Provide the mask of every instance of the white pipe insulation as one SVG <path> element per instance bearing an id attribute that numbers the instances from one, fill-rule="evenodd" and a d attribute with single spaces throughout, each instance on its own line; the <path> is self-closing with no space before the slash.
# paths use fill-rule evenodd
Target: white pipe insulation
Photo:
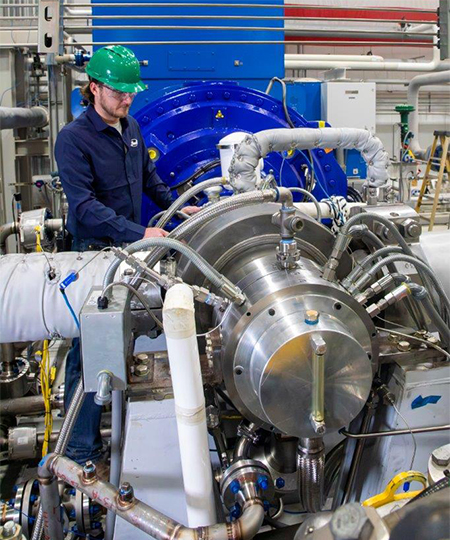
<path id="1" fill-rule="evenodd" d="M 297 149 L 332 148 L 357 149 L 362 155 L 367 164 L 367 176 L 366 183 L 372 187 L 380 187 L 386 184 L 389 178 L 388 173 L 389 157 L 383 146 L 381 141 L 367 130 L 352 128 L 297 128 L 295 129 L 274 129 L 262 131 L 252 135 L 248 135 L 238 147 L 235 152 L 229 169 L 230 175 L 230 183 L 237 192 L 251 191 L 255 189 L 256 181 L 256 175 L 255 171 L 260 159 L 265 157 L 269 152 L 279 152 Z"/>
<path id="2" fill-rule="evenodd" d="M 411 140 L 410 145 L 410 149 L 417 157 L 421 158 L 425 157 L 426 150 L 420 147 L 419 138 L 419 92 L 422 87 L 432 85 L 450 83 L 450 63 L 447 67 L 447 71 L 425 74 L 414 77 L 409 83 L 408 88 L 407 100 L 408 104 L 414 106 L 414 111 L 409 114 L 409 127 L 414 136 Z"/>
<path id="3" fill-rule="evenodd" d="M 29 108 L 15 107 L 0 107 L 0 130 L 7 129 L 13 129 L 31 127 L 43 127 L 48 124 L 49 118 L 47 110 L 45 108 L 38 106 Z"/>
<path id="4" fill-rule="evenodd" d="M 383 56 L 371 55 L 346 55 L 324 54 L 295 54 L 289 53 L 284 55 L 285 61 L 325 61 L 329 62 L 334 61 L 357 62 L 365 62 L 369 63 L 378 62 L 383 62 L 384 60 Z"/>
<path id="5" fill-rule="evenodd" d="M 174 397 L 183 477 L 187 505 L 188 523 L 189 527 L 196 527 L 216 524 L 216 517 L 206 418 L 205 403 L 196 332 L 193 294 L 191 288 L 184 284 L 176 284 L 167 291 L 163 308 L 163 323 L 167 344 Z"/>
<path id="6" fill-rule="evenodd" d="M 115 256 L 109 251 L 96 256 L 98 252 L 63 252 L 54 254 L 33 253 L 29 254 L 13 254 L 0 256 L 0 343 L 19 342 L 49 339 L 56 335 L 68 338 L 79 337 L 79 332 L 59 289 L 60 283 L 72 272 L 80 270 L 83 265 L 90 262 L 79 274 L 79 278 L 66 289 L 66 293 L 74 312 L 78 315 L 91 288 L 102 285 L 103 277 Z M 55 274 L 53 280 L 49 274 L 49 262 Z"/>

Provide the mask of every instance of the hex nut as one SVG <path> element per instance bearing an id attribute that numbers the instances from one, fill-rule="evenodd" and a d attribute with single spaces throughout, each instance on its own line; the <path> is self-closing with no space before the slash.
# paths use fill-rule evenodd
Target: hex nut
<path id="1" fill-rule="evenodd" d="M 149 372 L 149 368 L 148 365 L 144 364 L 140 364 L 135 367 L 134 374 L 139 377 L 143 377 L 147 376 Z"/>
<path id="2" fill-rule="evenodd" d="M 402 352 L 407 352 L 411 350 L 411 346 L 410 342 L 406 341 L 399 341 L 397 345 L 397 349 Z"/>
<path id="3" fill-rule="evenodd" d="M 363 529 L 367 523 L 371 524 L 364 509 L 357 503 L 350 503 L 336 510 L 330 522 L 330 527 L 334 540 L 358 540 Z"/>
<path id="4" fill-rule="evenodd" d="M 305 322 L 309 324 L 315 324 L 318 322 L 319 318 L 319 312 L 315 310 L 307 310 L 305 313 Z"/>
<path id="5" fill-rule="evenodd" d="M 450 444 L 446 444 L 438 448 L 433 451 L 431 457 L 434 464 L 440 467 L 447 467 L 450 463 Z"/>
<path id="6" fill-rule="evenodd" d="M 135 363 L 139 365 L 142 364 L 148 364 L 150 360 L 149 355 L 145 353 L 139 353 L 141 354 L 137 354 L 134 359 Z"/>
<path id="7" fill-rule="evenodd" d="M 3 527 L 2 536 L 2 538 L 11 538 L 15 535 L 17 527 L 15 523 L 12 521 L 7 521 Z"/>

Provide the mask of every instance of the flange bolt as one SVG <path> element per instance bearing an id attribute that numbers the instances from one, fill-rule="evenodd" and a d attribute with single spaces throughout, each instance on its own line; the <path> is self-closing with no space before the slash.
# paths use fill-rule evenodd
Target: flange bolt
<path id="1" fill-rule="evenodd" d="M 96 478 L 96 468 L 95 464 L 91 461 L 87 461 L 83 468 L 83 476 L 84 480 L 91 480 Z"/>
<path id="2" fill-rule="evenodd" d="M 257 484 L 262 491 L 266 491 L 268 488 L 269 487 L 268 478 L 266 475 L 260 475 L 257 480 Z"/>

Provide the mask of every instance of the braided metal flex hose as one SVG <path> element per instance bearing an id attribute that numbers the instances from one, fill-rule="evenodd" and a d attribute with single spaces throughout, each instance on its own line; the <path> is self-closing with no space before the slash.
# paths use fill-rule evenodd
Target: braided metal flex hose
<path id="1" fill-rule="evenodd" d="M 276 202 L 280 197 L 280 192 L 287 191 L 292 199 L 292 194 L 287 190 L 270 190 L 257 191 L 241 194 L 222 200 L 217 203 L 202 210 L 181 224 L 168 235 L 166 239 L 170 238 L 181 240 L 188 236 L 219 215 L 230 212 L 234 210 L 248 205 L 259 204 L 266 202 Z M 155 248 L 149 253 L 144 260 L 151 269 L 171 248 Z M 103 288 L 113 281 L 116 272 L 120 264 L 120 260 L 115 260 L 110 266 L 105 274 L 103 284 Z M 140 285 L 140 279 L 137 275 L 131 284 L 136 288 Z M 127 249 L 128 252 L 133 245 L 132 243 Z"/>

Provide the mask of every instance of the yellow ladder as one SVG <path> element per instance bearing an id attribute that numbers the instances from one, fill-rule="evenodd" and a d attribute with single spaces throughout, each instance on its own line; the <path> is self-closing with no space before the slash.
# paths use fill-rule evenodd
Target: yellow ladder
<path id="1" fill-rule="evenodd" d="M 419 213 L 423 198 L 427 187 L 431 185 L 430 176 L 432 165 L 439 161 L 439 169 L 432 210 L 428 230 L 431 231 L 433 230 L 439 198 L 443 180 L 444 173 L 445 169 L 450 177 L 450 159 L 448 154 L 450 141 L 450 131 L 434 131 L 434 139 L 427 165 L 420 192 L 415 209 Z M 440 161 L 435 157 L 435 153 L 439 141 L 442 148 L 442 153 Z"/>

